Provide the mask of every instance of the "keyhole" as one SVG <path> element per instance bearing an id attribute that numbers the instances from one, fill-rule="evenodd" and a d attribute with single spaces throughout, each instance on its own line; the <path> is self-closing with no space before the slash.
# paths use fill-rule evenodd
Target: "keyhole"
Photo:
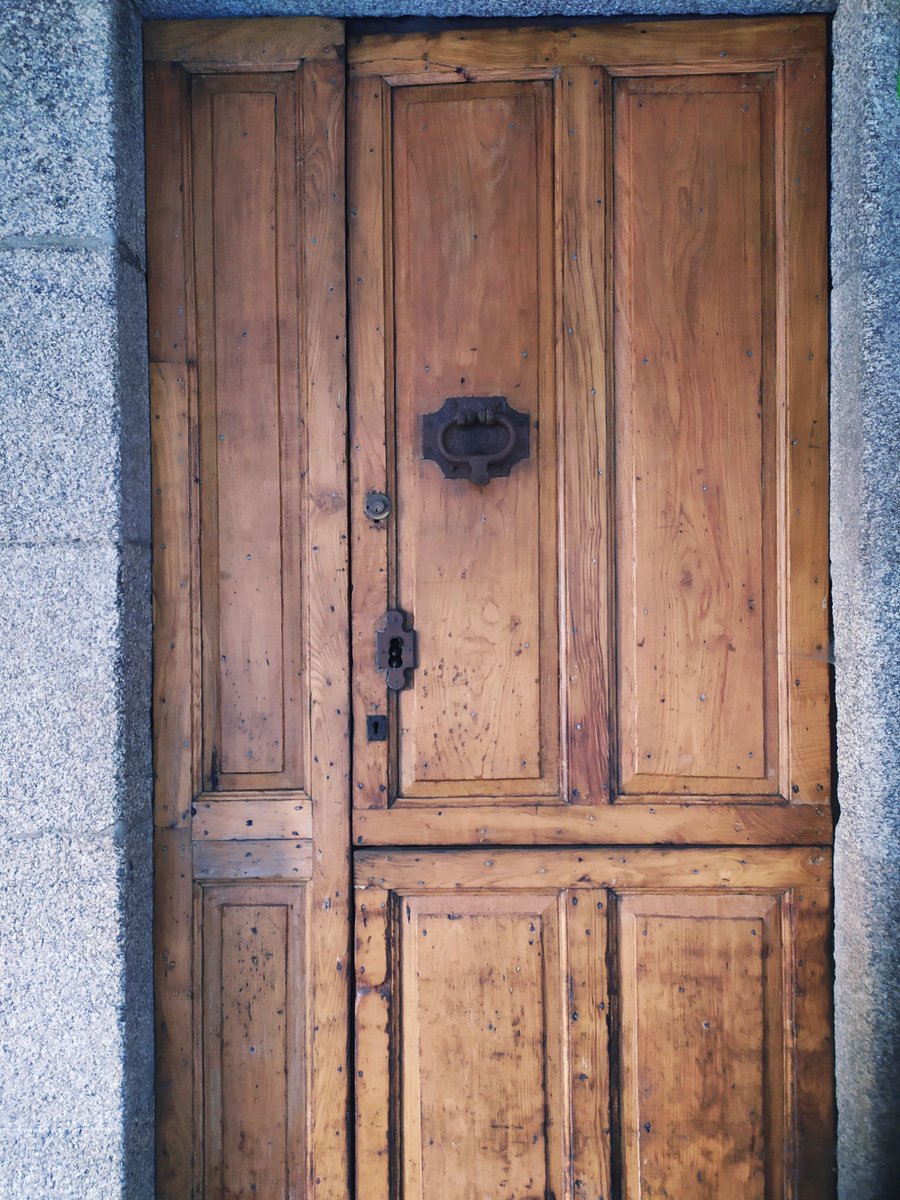
<path id="1" fill-rule="evenodd" d="M 389 667 L 393 669 L 398 669 L 403 667 L 403 649 L 401 637 L 392 637 L 390 641 L 388 657 Z"/>

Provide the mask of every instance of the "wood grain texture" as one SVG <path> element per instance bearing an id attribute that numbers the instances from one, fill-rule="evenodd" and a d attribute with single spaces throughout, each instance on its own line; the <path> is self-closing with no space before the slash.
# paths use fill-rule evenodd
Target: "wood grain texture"
<path id="1" fill-rule="evenodd" d="M 823 880 L 829 879 L 830 860 L 817 852 L 776 849 L 760 851 L 566 851 L 356 854 L 357 963 L 359 1194 L 369 1200 L 389 1197 L 515 1195 L 609 1195 L 614 1171 L 622 1171 L 623 1196 L 652 1196 L 667 1190 L 697 1196 L 829 1196 L 830 1155 L 808 1123 L 820 1116 L 830 1131 L 831 1076 L 826 991 L 806 992 L 805 984 L 827 968 Z M 809 1162 L 809 1179 L 796 1171 Z"/>
<path id="2" fill-rule="evenodd" d="M 344 23 L 313 17 L 287 18 L 151 21 L 144 23 L 144 61 L 168 63 L 177 62 L 188 64 L 196 70 L 211 71 L 227 69 L 244 71 L 277 69 L 292 71 L 298 68 L 302 60 L 319 58 L 336 59 L 344 40 Z"/>
<path id="3" fill-rule="evenodd" d="M 189 820 L 192 793 L 193 691 L 192 581 L 194 577 L 191 515 L 196 442 L 190 411 L 190 372 L 185 364 L 152 363 L 150 368 L 151 448 L 151 513 L 153 536 L 154 696 L 154 732 L 155 824 L 184 826 Z"/>
<path id="4" fill-rule="evenodd" d="M 390 523 L 368 521 L 362 508 L 369 491 L 389 491 L 388 433 L 385 420 L 386 398 L 393 394 L 393 357 L 387 351 L 393 340 L 392 311 L 387 302 L 392 277 L 389 232 L 391 165 L 385 151 L 385 127 L 390 115 L 391 91 L 381 79 L 351 80 L 348 99 L 348 283 L 350 379 L 350 517 L 354 585 L 352 590 L 351 631 L 353 728 L 358 732 L 353 744 L 353 805 L 370 809 L 387 808 L 392 781 L 390 772 L 397 745 L 396 701 L 387 696 L 383 678 L 374 668 L 374 634 L 387 610 L 397 603 L 387 565 L 394 551 L 394 534 Z M 389 741 L 369 743 L 362 735 L 368 714 L 389 716 Z"/>
<path id="5" fill-rule="evenodd" d="M 589 803 L 607 797 L 608 712 L 605 505 L 606 438 L 603 288 L 594 270 L 604 262 L 603 221 L 596 225 L 597 186 L 605 187 L 605 166 L 590 155 L 596 136 L 604 137 L 595 74 L 587 70 L 560 81 L 491 82 L 460 88 L 390 89 L 378 80 L 353 80 L 351 96 L 351 501 L 355 571 L 354 608 L 354 803 L 359 811 L 390 810 L 397 841 L 406 841 L 420 811 L 501 803 L 517 809 L 537 803 Z M 444 478 L 434 463 L 420 462 L 420 417 L 451 395 L 504 394 L 535 417 L 532 459 L 483 489 Z M 372 658 L 373 635 L 387 606 L 403 606 L 415 620 L 420 664 L 408 692 L 389 696 Z M 394 513 L 383 523 L 368 522 L 361 512 L 366 495 L 382 489 L 394 498 Z M 367 743 L 365 717 L 387 714 L 388 741 Z M 553 327 L 562 304 L 582 336 L 558 339 Z M 563 731 L 566 669 L 571 670 L 575 704 Z M 566 787 L 563 738 L 571 743 L 575 775 Z M 560 661 L 565 641 L 571 667 Z M 560 353 L 568 354 L 565 381 Z"/>
<path id="6" fill-rule="evenodd" d="M 183 365 L 187 363 L 187 287 L 185 257 L 185 197 L 182 185 L 190 143 L 187 98 L 190 78 L 177 62 L 145 65 L 144 78 L 146 105 L 145 150 L 146 159 L 147 285 L 149 356 L 152 363 L 167 362 Z"/>
<path id="7" fill-rule="evenodd" d="M 190 30 L 217 60 L 188 87 L 184 65 L 148 65 L 148 141 L 155 139 L 148 195 L 164 197 L 152 221 L 150 279 L 159 281 L 153 327 L 162 364 L 154 367 L 154 481 L 157 824 L 186 826 L 160 830 L 157 842 L 158 1187 L 161 1197 L 249 1194 L 339 1200 L 347 1191 L 349 881 L 345 333 L 343 150 L 343 79 L 334 45 L 296 71 L 262 71 L 239 55 L 263 52 L 265 37 L 227 44 L 228 30 Z M 222 634 L 239 659 L 232 690 L 220 703 Z M 179 273 L 175 246 L 182 244 L 186 269 Z"/>
<path id="8" fill-rule="evenodd" d="M 779 889 L 805 886 L 822 888 L 830 878 L 831 854 L 819 848 L 737 849 L 718 847 L 703 849 L 622 848 L 613 851 L 586 848 L 546 851 L 510 850 L 360 851 L 354 857 L 355 887 L 440 890 L 589 887 L 619 889 L 642 886 L 649 879 L 658 890 L 701 887 Z"/>
<path id="9" fill-rule="evenodd" d="M 358 1193 L 373 1200 L 377 1197 L 573 1195 L 584 1188 L 609 1189 L 609 1161 L 597 1125 L 609 1132 L 609 1100 L 607 1088 L 604 900 L 592 892 L 590 912 L 579 897 L 543 887 L 505 892 L 365 889 L 357 894 L 357 1034 Z"/>
<path id="10" fill-rule="evenodd" d="M 188 79 L 177 63 L 145 68 L 147 179 L 148 319 L 150 367 L 153 584 L 154 940 L 154 993 L 156 1108 L 155 1184 L 161 1200 L 193 1194 L 195 1063 L 192 960 L 192 894 L 190 814 L 197 768 L 196 654 L 194 641 L 195 591 L 198 580 L 195 531 L 196 427 L 196 380 L 188 364 L 191 282 L 184 250 L 191 224 L 189 188 L 189 134 Z"/>
<path id="11" fill-rule="evenodd" d="M 345 1200 L 350 1184 L 350 1138 L 352 1130 L 348 1030 L 351 981 L 351 892 L 349 858 L 350 713 L 348 580 L 346 308 L 344 152 L 345 96 L 344 73 L 330 57 L 304 63 L 302 82 L 302 247 L 304 382 L 307 400 L 309 457 L 305 499 L 309 546 L 307 563 L 310 695 L 310 790 L 313 806 L 313 930 L 314 1023 L 311 1050 L 310 1156 L 307 1165 L 307 1195 L 313 1200 Z"/>
<path id="12" fill-rule="evenodd" d="M 373 586 L 354 590 L 356 804 L 376 808 L 401 795 L 412 804 L 437 796 L 553 794 L 558 791 L 554 545 L 556 525 L 551 498 L 538 505 L 533 476 L 540 471 L 542 492 L 552 498 L 554 420 L 549 408 L 536 459 L 482 493 L 467 483 L 444 481 L 434 464 L 420 462 L 420 417 L 450 394 L 508 394 L 511 403 L 539 418 L 547 405 L 552 363 L 541 351 L 550 314 L 537 304 L 549 269 L 537 223 L 548 219 L 549 98 L 544 85 L 509 85 L 477 95 L 442 91 L 408 98 L 374 82 L 353 87 L 351 233 L 353 517 L 356 575 Z M 410 693 L 390 699 L 371 658 L 374 632 L 388 603 L 411 610 L 418 629 L 420 667 Z M 394 497 L 395 513 L 382 526 L 365 521 L 360 510 L 370 490 L 385 490 Z M 364 741 L 365 715 L 387 711 L 391 735 L 387 744 Z M 519 298 L 515 326 L 509 324 L 506 297 L 494 285 L 500 275 Z M 541 145 L 535 179 L 532 152 L 537 137 Z M 426 242 L 432 249 L 427 263 L 418 250 Z M 441 564 L 461 559 L 452 574 Z M 384 347 L 397 346 L 396 364 Z M 396 376 L 396 408 L 389 402 Z"/>
<path id="13" fill-rule="evenodd" d="M 356 39 L 348 46 L 348 63 L 355 76 L 396 76 L 412 82 L 423 75 L 423 82 L 434 82 L 443 75 L 506 71 L 513 74 L 537 66 L 554 69 L 570 66 L 615 66 L 632 70 L 656 66 L 681 69 L 693 66 L 719 66 L 723 59 L 754 64 L 823 53 L 827 26 L 817 16 L 706 21 L 605 23 L 553 30 L 526 27 L 507 29 L 501 33 L 443 28 L 439 31 L 401 35 L 386 33 Z"/>
<path id="14" fill-rule="evenodd" d="M 396 472 L 397 599 L 415 615 L 419 663 L 411 689 L 399 696 L 399 789 L 403 798 L 558 793 L 557 620 L 553 358 L 548 348 L 542 297 L 553 293 L 540 251 L 550 243 L 551 90 L 544 82 L 398 91 L 394 96 L 392 127 L 396 405 L 394 424 Z M 451 395 L 502 395 L 534 421 L 531 458 L 484 488 L 445 478 L 434 463 L 421 461 L 421 419 Z"/>
<path id="15" fill-rule="evenodd" d="M 237 798 L 232 792 L 227 799 L 211 798 L 209 794 L 202 795 L 194 801 L 192 816 L 192 835 L 195 840 L 226 841 L 230 840 L 289 839 L 308 839 L 312 837 L 312 810 L 309 798 L 302 793 L 293 799 L 259 796 L 251 794 L 246 798 Z"/>
<path id="16" fill-rule="evenodd" d="M 621 1118 L 623 1197 L 651 1197 L 666 1191 L 700 1197 L 784 1195 L 785 1158 L 793 1114 L 785 1112 L 786 1080 L 782 917 L 778 896 L 650 894 L 621 895 L 617 905 L 618 1031 L 621 1068 Z"/>
<path id="17" fill-rule="evenodd" d="M 397 1132 L 395 1096 L 390 1082 L 397 1077 L 397 1039 L 391 1035 L 396 1023 L 392 998 L 395 991 L 396 960 L 389 962 L 389 941 L 398 918 L 390 913 L 391 897 L 387 890 L 371 888 L 355 904 L 355 960 L 356 982 L 354 1028 L 355 1195 L 361 1200 L 368 1200 L 391 1195 L 392 1181 L 398 1178 L 399 1139 Z"/>
<path id="18" fill-rule="evenodd" d="M 202 1095 L 204 1195 L 225 1197 L 251 1195 L 290 1197 L 302 1194 L 306 1131 L 306 1087 L 303 1050 L 309 997 L 307 966 L 308 897 L 305 889 L 263 883 L 246 886 L 197 888 L 202 936 L 199 973 L 203 981 L 203 1084 Z"/>
<path id="19" fill-rule="evenodd" d="M 211 840 L 195 841 L 193 845 L 193 872 L 195 880 L 216 880 L 267 879 L 305 880 L 311 877 L 313 853 L 311 841 L 277 838 L 247 841 L 231 840 L 215 841 Z"/>
<path id="20" fill-rule="evenodd" d="M 155 1174 L 157 1195 L 165 1200 L 193 1195 L 194 1119 L 194 1067 L 196 1060 L 194 1045 L 192 901 L 192 881 L 190 831 L 186 828 L 157 827 L 154 832 L 154 1001 L 155 1030 L 156 1130 Z"/>
<path id="21" fill-rule="evenodd" d="M 785 500 L 787 535 L 786 562 L 788 737 L 789 745 L 788 786 L 797 803 L 831 801 L 832 775 L 830 723 L 828 501 L 828 400 L 827 129 L 822 116 L 826 106 L 827 71 L 824 58 L 786 62 L 784 70 L 783 205 L 779 219 L 783 264 L 779 291 L 781 360 L 783 364 L 786 412 L 785 446 L 790 468 Z"/>
<path id="22" fill-rule="evenodd" d="M 832 894 L 830 888 L 806 887 L 795 889 L 787 899 L 793 934 L 790 946 L 786 948 L 785 978 L 791 981 L 790 990 L 786 989 L 786 1006 L 789 1020 L 796 1031 L 796 1051 L 792 1065 L 791 1084 L 796 1125 L 796 1143 L 787 1159 L 788 1178 L 799 1200 L 832 1200 L 836 1193 L 834 1062 L 833 1015 L 831 992 L 834 964 L 828 950 L 832 934 Z"/>
<path id="23" fill-rule="evenodd" d="M 612 1192 L 612 1130 L 609 1020 L 611 1007 L 607 973 L 609 969 L 609 894 L 606 890 L 587 889 L 567 892 L 562 899 L 566 914 L 567 940 L 566 965 L 569 1035 L 567 1067 L 571 1102 L 571 1167 L 567 1182 L 573 1196 L 610 1196 Z"/>
<path id="24" fill-rule="evenodd" d="M 565 794 L 572 805 L 599 805 L 610 797 L 610 662 L 612 657 L 611 598 L 612 563 L 611 440 L 609 436 L 610 378 L 608 248 L 611 96 L 610 79 L 601 69 L 569 66 L 562 71 L 559 90 L 560 124 L 557 148 L 557 203 L 562 222 L 559 260 L 561 264 L 561 458 L 560 481 L 564 526 L 562 626 L 564 633 L 563 691 L 567 746 Z"/>
<path id="25" fill-rule="evenodd" d="M 627 805 L 574 806 L 485 806 L 473 809 L 454 807 L 405 810 L 401 822 L 391 810 L 356 810 L 353 819 L 354 846 L 402 845 L 413 846 L 610 844 L 614 845 L 658 844 L 755 845 L 827 845 L 833 840 L 832 817 L 827 805 L 716 804 L 714 798 L 694 804 L 675 804 L 665 797 L 651 796 Z"/>
<path id="26" fill-rule="evenodd" d="M 200 459 L 203 664 L 204 772 L 209 787 L 304 787 L 306 739 L 305 574 L 301 566 L 305 529 L 302 521 L 303 413 L 300 401 L 296 154 L 299 144 L 295 80 L 291 75 L 196 78 L 192 93 L 197 281 Z"/>
<path id="27" fill-rule="evenodd" d="M 543 1194 L 564 1189 L 561 1130 L 554 1127 L 566 1109 L 560 1105 L 564 990 L 561 974 L 559 914 L 555 896 L 523 894 L 513 897 L 405 897 L 399 934 L 403 1006 L 401 1037 L 403 1088 L 400 1101 L 404 1153 L 401 1195 L 409 1198 Z"/>
<path id="28" fill-rule="evenodd" d="M 779 759 L 775 489 L 778 473 L 774 457 L 775 394 L 772 361 L 773 306 L 763 287 L 771 275 L 773 210 L 772 171 L 766 165 L 774 149 L 772 75 L 730 75 L 616 81 L 616 212 L 615 235 L 619 779 L 622 793 L 778 794 Z"/>

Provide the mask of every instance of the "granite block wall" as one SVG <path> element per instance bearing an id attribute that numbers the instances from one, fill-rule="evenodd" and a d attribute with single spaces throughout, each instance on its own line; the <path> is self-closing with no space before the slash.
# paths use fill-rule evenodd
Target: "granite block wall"
<path id="1" fill-rule="evenodd" d="M 369 0 L 6 0 L 0 7 L 0 585 L 0 1092 L 0 1196 L 148 1200 L 153 1195 L 150 913 L 149 588 L 149 487 L 146 383 L 140 27 L 144 18 L 313 13 L 336 16 L 713 15 L 836 11 L 834 28 L 832 254 L 832 539 L 839 802 L 836 854 L 836 1012 L 840 1200 L 875 1200 L 893 1195 L 900 1164 L 897 1028 L 897 803 L 900 786 L 900 310 L 900 0 Z"/>
<path id="2" fill-rule="evenodd" d="M 900 4 L 895 0 L 842 0 L 833 29 L 832 218 L 832 487 L 831 530 L 836 693 L 839 820 L 835 848 L 835 984 L 840 1193 L 843 1200 L 893 1197 L 900 1177 L 900 1003 L 897 998 L 900 975 L 900 513 L 900 97 Z"/>
<path id="3" fill-rule="evenodd" d="M 141 115 L 140 16 L 132 6 L 102 0 L 8 0 L 0 6 L 0 544 L 0 1096 L 0 1196 L 20 1199 L 152 1197 L 152 1026 L 149 699 L 150 676 L 149 497 Z"/>

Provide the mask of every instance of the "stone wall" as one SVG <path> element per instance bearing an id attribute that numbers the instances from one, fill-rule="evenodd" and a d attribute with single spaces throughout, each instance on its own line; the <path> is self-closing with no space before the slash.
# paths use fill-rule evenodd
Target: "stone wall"
<path id="1" fill-rule="evenodd" d="M 0 1196 L 24 1200 L 152 1196 L 152 1088 L 149 687 L 150 679 L 149 499 L 140 62 L 141 20 L 134 8 L 102 0 L 5 0 L 0 6 L 0 61 L 3 117 L 0 128 L 0 787 Z"/>
<path id="2" fill-rule="evenodd" d="M 900 64 L 900 3 L 896 0 L 853 0 L 841 3 L 833 30 L 832 253 L 832 561 L 836 691 L 839 819 L 835 851 L 835 980 L 840 1189 L 842 1200 L 880 1200 L 895 1196 L 900 1172 L 900 1005 L 897 998 L 900 979 L 900 620 L 900 100 L 897 93 Z"/>
<path id="3" fill-rule="evenodd" d="M 891 1195 L 900 1164 L 897 1041 L 897 794 L 900 789 L 900 163 L 900 0 L 515 0 L 142 0 L 6 0 L 0 9 L 0 398 L 0 855 L 0 1195 L 35 1200 L 148 1200 L 152 1195 L 152 1038 L 151 1034 L 148 475 L 140 58 L 140 18 L 275 14 L 370 15 L 642 15 L 838 11 L 834 29 L 832 523 L 839 800 L 836 869 L 836 979 L 840 1189 L 842 1200 L 874 1200 Z"/>

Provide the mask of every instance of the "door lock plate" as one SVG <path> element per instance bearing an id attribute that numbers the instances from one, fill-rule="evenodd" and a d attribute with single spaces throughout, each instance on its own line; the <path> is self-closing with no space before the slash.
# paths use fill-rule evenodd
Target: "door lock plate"
<path id="1" fill-rule="evenodd" d="M 416 665 L 416 635 L 414 629 L 406 629 L 408 617 L 402 610 L 394 609 L 387 612 L 384 619 L 384 628 L 376 632 L 375 664 L 377 670 L 384 672 L 388 688 L 394 691 L 401 691 L 411 683 L 409 678 Z"/>

